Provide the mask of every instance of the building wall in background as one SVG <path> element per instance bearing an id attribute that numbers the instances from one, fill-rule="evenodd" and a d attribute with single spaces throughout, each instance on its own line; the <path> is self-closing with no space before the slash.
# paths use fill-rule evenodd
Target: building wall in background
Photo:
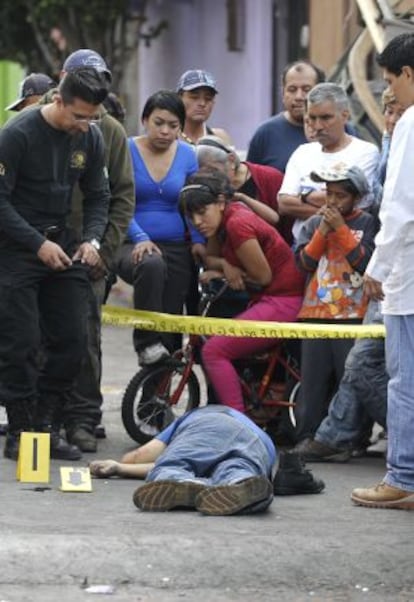
<path id="1" fill-rule="evenodd" d="M 356 37 L 361 30 L 358 20 L 358 12 L 355 0 L 316 0 L 311 0 L 309 8 L 309 55 L 315 63 L 322 67 L 328 74 L 348 46 Z"/>
<path id="2" fill-rule="evenodd" d="M 149 24 L 155 24 L 159 18 L 167 18 L 170 27 L 148 47 L 142 44 L 139 50 L 138 80 L 140 112 L 147 97 L 160 88 L 174 88 L 180 75 L 188 69 L 201 68 L 211 71 L 217 79 L 219 92 L 211 121 L 211 126 L 222 127 L 228 130 L 237 148 L 245 148 L 258 123 L 271 114 L 272 86 L 272 0 L 244 0 L 245 17 L 240 26 L 239 42 L 242 50 L 230 51 L 227 44 L 228 30 L 227 2 L 223 0 L 176 0 L 172 2 L 160 2 L 148 20 Z M 137 131 L 141 128 L 137 122 Z"/>
<path id="3" fill-rule="evenodd" d="M 226 128 L 238 149 L 246 149 L 252 135 L 259 124 L 281 108 L 280 88 L 282 68 L 290 61 L 306 57 L 322 67 L 329 75 L 362 30 L 362 26 L 356 0 L 158 0 L 152 4 L 147 27 L 156 26 L 160 19 L 167 19 L 169 28 L 147 46 L 142 41 L 138 53 L 137 69 L 138 75 L 137 82 L 130 82 L 138 88 L 138 105 L 135 118 L 128 132 L 134 134 L 141 130 L 138 116 L 147 97 L 160 88 L 174 88 L 181 72 L 193 68 L 205 68 L 217 77 L 219 92 L 210 125 Z M 230 7 L 244 16 L 236 25 L 238 50 L 231 50 L 228 43 Z M 412 7 L 412 0 L 404 0 L 397 5 L 399 12 Z"/>

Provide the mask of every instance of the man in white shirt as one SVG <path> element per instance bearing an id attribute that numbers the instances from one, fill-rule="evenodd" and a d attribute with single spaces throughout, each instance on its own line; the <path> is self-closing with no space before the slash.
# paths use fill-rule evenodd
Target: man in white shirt
<path id="1" fill-rule="evenodd" d="M 375 300 L 384 300 L 382 309 L 386 331 L 385 343 L 387 370 L 390 377 L 388 388 L 387 428 L 388 432 L 387 472 L 382 482 L 374 487 L 353 490 L 351 498 L 357 505 L 382 508 L 414 509 L 414 372 L 413 368 L 414 348 L 414 189 L 412 176 L 414 147 L 414 33 L 405 33 L 392 39 L 377 59 L 383 70 L 383 76 L 397 100 L 405 110 L 395 128 L 391 144 L 380 214 L 381 228 L 376 238 L 376 249 L 369 263 L 364 276 L 366 293 Z"/>
<path id="2" fill-rule="evenodd" d="M 280 213 L 296 219 L 292 230 L 295 241 L 296 240 L 303 222 L 316 213 L 326 202 L 325 185 L 313 182 L 310 178 L 311 171 L 322 169 L 329 169 L 340 164 L 356 165 L 362 169 L 371 188 L 380 153 L 375 145 L 348 134 L 345 129 L 345 125 L 349 118 L 349 105 L 347 95 L 341 86 L 331 83 L 319 83 L 309 92 L 307 98 L 307 121 L 317 141 L 300 145 L 292 154 L 287 164 L 284 179 L 278 196 Z M 372 195 L 366 195 L 357 205 L 362 208 L 367 208 L 372 202 Z"/>

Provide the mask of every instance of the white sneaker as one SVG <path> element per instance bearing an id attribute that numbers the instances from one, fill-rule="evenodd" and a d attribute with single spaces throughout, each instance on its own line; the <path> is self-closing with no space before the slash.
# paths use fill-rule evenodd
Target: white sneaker
<path id="1" fill-rule="evenodd" d="M 165 346 L 161 343 L 158 343 L 151 345 L 139 352 L 138 355 L 139 365 L 149 365 L 153 364 L 170 355 L 168 351 Z"/>

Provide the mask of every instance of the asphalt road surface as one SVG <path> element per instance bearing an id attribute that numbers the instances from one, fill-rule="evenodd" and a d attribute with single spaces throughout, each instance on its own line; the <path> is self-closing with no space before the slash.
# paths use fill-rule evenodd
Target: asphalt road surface
<path id="1" fill-rule="evenodd" d="M 88 601 L 203 602 L 274 601 L 288 602 L 317 601 L 414 601 L 413 555 L 413 513 L 403 511 L 375 510 L 354 507 L 348 498 L 353 487 L 374 484 L 384 474 L 384 460 L 380 458 L 361 458 L 346 464 L 313 464 L 314 473 L 326 480 L 326 491 L 320 495 L 277 497 L 266 515 L 235 517 L 204 517 L 195 512 L 141 513 L 131 504 L 132 493 L 140 483 L 130 480 L 93 480 L 93 493 L 64 493 L 60 491 L 59 467 L 64 463 L 52 461 L 50 490 L 36 491 L 34 485 L 15 481 L 16 464 L 0 457 L 0 602 L 67 602 Z M 135 446 L 123 429 L 120 416 L 122 392 L 137 367 L 129 329 L 105 327 L 103 332 L 104 354 L 103 390 L 105 395 L 104 416 L 107 438 L 100 441 L 98 455 L 84 455 L 81 466 L 93 458 L 116 457 Z M 106 593 L 91 593 L 91 588 L 103 587 Z"/>

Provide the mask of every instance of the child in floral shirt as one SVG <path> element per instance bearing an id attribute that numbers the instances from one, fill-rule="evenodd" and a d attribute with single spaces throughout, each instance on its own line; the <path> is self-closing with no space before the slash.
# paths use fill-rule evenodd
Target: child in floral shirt
<path id="1" fill-rule="evenodd" d="M 303 321 L 338 323 L 361 323 L 364 316 L 368 300 L 362 290 L 362 276 L 374 249 L 374 239 L 377 227 L 373 216 L 356 207 L 358 200 L 370 190 L 362 169 L 341 164 L 333 168 L 311 172 L 311 179 L 326 183 L 327 201 L 317 214 L 306 221 L 302 228 L 297 241 L 296 256 L 298 265 L 309 275 L 304 300 L 298 318 Z M 298 447 L 300 452 L 300 442 L 312 438 L 325 414 L 331 397 L 342 376 L 345 360 L 353 344 L 353 339 L 306 339 L 302 341 L 301 366 L 302 381 L 300 398 L 296 409 Z"/>

